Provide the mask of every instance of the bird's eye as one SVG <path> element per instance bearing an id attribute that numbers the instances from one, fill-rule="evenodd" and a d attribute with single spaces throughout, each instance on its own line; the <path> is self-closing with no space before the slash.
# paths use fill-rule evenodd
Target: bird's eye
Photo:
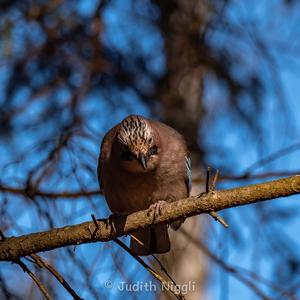
<path id="1" fill-rule="evenodd" d="M 128 150 L 125 150 L 123 151 L 121 156 L 122 160 L 128 161 L 132 161 L 135 157 L 133 153 Z"/>
<path id="2" fill-rule="evenodd" d="M 149 156 L 154 155 L 158 154 L 157 153 L 157 146 L 153 146 L 149 149 L 148 154 Z"/>
<path id="3" fill-rule="evenodd" d="M 148 141 L 149 145 L 150 144 L 153 142 L 153 138 L 151 136 Z"/>

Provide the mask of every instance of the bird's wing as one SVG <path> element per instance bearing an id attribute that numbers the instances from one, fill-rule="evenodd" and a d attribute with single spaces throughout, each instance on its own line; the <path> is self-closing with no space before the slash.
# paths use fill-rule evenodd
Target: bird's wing
<path id="1" fill-rule="evenodd" d="M 192 172 L 191 159 L 188 154 L 187 156 L 185 156 L 186 175 L 185 181 L 188 192 L 188 196 L 189 196 L 191 191 L 192 185 Z"/>
<path id="2" fill-rule="evenodd" d="M 164 134 L 167 136 L 173 136 L 176 141 L 181 145 L 181 149 L 186 153 L 185 156 L 185 184 L 187 189 L 187 193 L 189 197 L 191 191 L 192 185 L 192 172 L 191 159 L 188 153 L 188 152 L 185 140 L 183 136 L 173 128 L 163 123 L 157 121 L 149 120 L 148 120 L 152 125 L 152 126 L 156 127 L 159 132 Z"/>
<path id="3" fill-rule="evenodd" d="M 107 132 L 104 137 L 102 141 L 100 149 L 100 153 L 98 161 L 97 172 L 98 179 L 100 190 L 103 191 L 104 189 L 103 182 L 102 178 L 103 178 L 104 167 L 105 163 L 109 160 L 110 157 L 112 144 L 116 134 L 119 127 L 119 124 L 118 124 Z"/>
<path id="4" fill-rule="evenodd" d="M 97 172 L 98 179 L 100 190 L 103 191 L 104 187 L 103 189 L 103 184 L 101 176 L 102 174 L 103 160 L 102 155 L 103 157 L 103 152 L 102 148 L 103 149 L 104 140 L 105 136 L 102 141 L 100 149 L 102 149 L 99 151 L 101 151 L 98 159 Z"/>

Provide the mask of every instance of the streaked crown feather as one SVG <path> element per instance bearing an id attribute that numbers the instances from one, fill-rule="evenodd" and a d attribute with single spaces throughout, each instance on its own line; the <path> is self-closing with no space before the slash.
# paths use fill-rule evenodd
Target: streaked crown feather
<path id="1" fill-rule="evenodd" d="M 136 115 L 131 115 L 123 120 L 121 123 L 120 129 L 117 137 L 122 144 L 128 147 L 131 151 L 136 152 L 140 151 L 145 152 L 148 150 L 149 146 L 152 142 L 153 136 L 153 131 L 150 125 L 147 120 L 140 116 Z"/>

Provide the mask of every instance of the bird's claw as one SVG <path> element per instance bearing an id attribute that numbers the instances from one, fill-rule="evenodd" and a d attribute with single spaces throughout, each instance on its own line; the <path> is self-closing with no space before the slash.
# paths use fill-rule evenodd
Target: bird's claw
<path id="1" fill-rule="evenodd" d="M 115 234 L 117 230 L 116 231 L 115 220 L 117 219 L 118 215 L 114 213 L 112 213 L 105 221 L 106 229 L 111 228 L 111 235 L 114 235 Z"/>
<path id="2" fill-rule="evenodd" d="M 148 216 L 153 213 L 154 214 L 154 218 L 160 216 L 162 214 L 162 210 L 163 206 L 167 205 L 166 204 L 166 201 L 159 201 L 155 203 L 150 205 L 148 212 Z"/>

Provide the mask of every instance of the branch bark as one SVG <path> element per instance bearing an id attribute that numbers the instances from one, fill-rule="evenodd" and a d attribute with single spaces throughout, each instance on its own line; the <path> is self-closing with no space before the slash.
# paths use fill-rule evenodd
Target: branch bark
<path id="1" fill-rule="evenodd" d="M 105 242 L 115 238 L 158 223 L 170 223 L 183 217 L 188 217 L 213 211 L 217 211 L 237 206 L 249 204 L 292 195 L 300 193 L 300 175 L 290 177 L 254 185 L 219 191 L 215 191 L 196 197 L 192 197 L 184 199 L 171 203 L 165 205 L 162 214 L 154 219 L 153 216 L 148 214 L 148 210 L 140 211 L 127 216 L 119 216 L 115 218 L 110 223 L 107 219 L 97 220 L 97 227 L 94 221 L 86 222 L 79 224 L 21 236 L 7 238 L 0 242 L 0 261 L 12 261 L 24 256 L 44 251 L 48 251 L 57 248 L 101 241 Z"/>

